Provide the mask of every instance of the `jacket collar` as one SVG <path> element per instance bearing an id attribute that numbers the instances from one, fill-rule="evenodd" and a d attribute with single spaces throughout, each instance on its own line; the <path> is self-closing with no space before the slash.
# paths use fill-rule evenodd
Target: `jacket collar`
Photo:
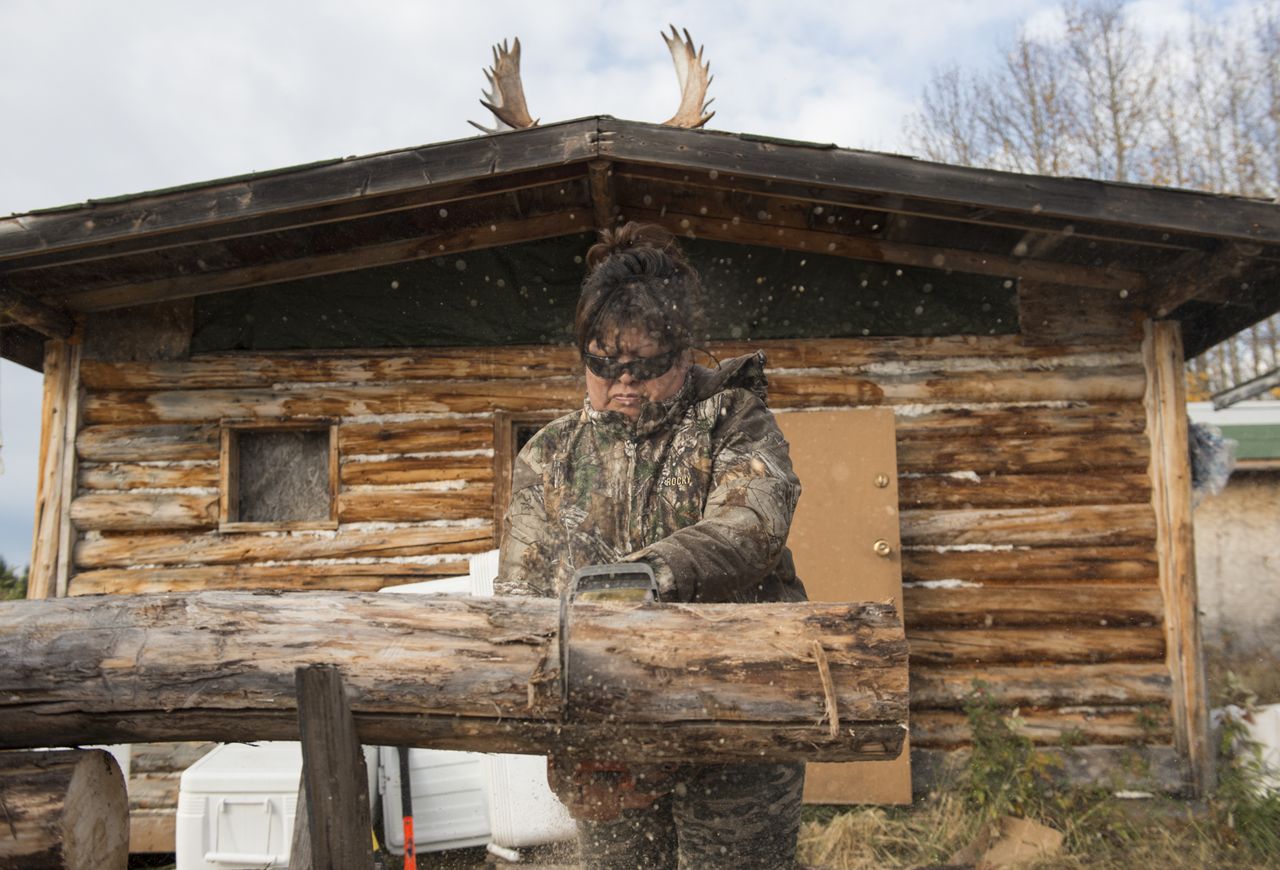
<path id="1" fill-rule="evenodd" d="M 741 388 L 752 392 L 763 402 L 767 402 L 767 380 L 764 372 L 765 356 L 762 350 L 722 362 L 715 370 L 698 365 L 691 366 L 682 386 L 672 397 L 663 401 L 644 404 L 638 417 L 634 420 L 616 411 L 598 411 L 591 407 L 589 398 L 583 400 L 583 419 L 590 422 L 601 432 L 631 439 L 646 437 L 665 428 L 674 427 L 685 415 L 689 407 L 728 389 Z"/>

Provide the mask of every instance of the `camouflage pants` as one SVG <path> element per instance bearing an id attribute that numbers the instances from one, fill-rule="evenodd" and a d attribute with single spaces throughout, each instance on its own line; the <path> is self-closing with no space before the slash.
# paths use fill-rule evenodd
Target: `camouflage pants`
<path id="1" fill-rule="evenodd" d="M 647 809 L 625 810 L 618 820 L 606 822 L 578 821 L 578 838 L 583 868 L 611 870 L 615 868 L 760 868 L 764 870 L 784 870 L 793 866 L 800 819 L 804 764 L 773 765 L 685 765 L 677 771 L 674 789 Z"/>

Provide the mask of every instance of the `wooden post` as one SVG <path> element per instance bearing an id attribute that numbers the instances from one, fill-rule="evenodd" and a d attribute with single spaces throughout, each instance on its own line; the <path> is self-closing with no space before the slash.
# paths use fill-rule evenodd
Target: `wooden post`
<path id="1" fill-rule="evenodd" d="M 45 344 L 41 439 L 38 466 L 37 500 L 35 505 L 32 552 L 28 588 L 28 598 L 47 598 L 56 595 L 60 545 L 66 501 L 63 491 L 72 484 L 65 478 L 65 454 L 70 406 L 76 395 L 73 347 L 68 341 L 50 341 Z"/>
<path id="2" fill-rule="evenodd" d="M 1209 737 L 1207 690 L 1199 623 L 1192 520 L 1191 481 L 1184 372 L 1184 356 L 1179 323 L 1167 321 L 1146 321 L 1143 349 L 1147 376 L 1146 407 L 1151 450 L 1152 502 L 1156 517 L 1159 578 L 1164 600 L 1164 621 L 1167 660 L 1173 683 L 1173 715 L 1175 746 L 1188 765 L 1189 785 L 1196 794 L 1203 794 L 1214 785 L 1214 760 Z"/>
<path id="3" fill-rule="evenodd" d="M 303 754 L 303 778 L 306 794 L 306 814 L 314 870 L 372 870 L 371 827 L 366 771 L 354 719 L 344 693 L 341 675 L 335 666 L 317 665 L 297 669 L 298 722 Z"/>
<path id="4" fill-rule="evenodd" d="M 314 865 L 308 817 L 309 809 L 306 793 L 306 776 L 305 771 L 300 778 L 289 857 L 288 870 L 313 870 Z"/>
<path id="5" fill-rule="evenodd" d="M 124 870 L 128 860 L 129 821 L 128 802 L 123 775 L 112 756 L 103 750 L 43 750 L 39 751 L 0 753 L 0 866 L 6 870 Z"/>

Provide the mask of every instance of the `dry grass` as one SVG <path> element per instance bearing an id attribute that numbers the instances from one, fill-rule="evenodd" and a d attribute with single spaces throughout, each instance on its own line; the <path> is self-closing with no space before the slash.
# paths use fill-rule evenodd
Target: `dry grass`
<path id="1" fill-rule="evenodd" d="M 908 868 L 943 862 L 975 834 L 982 821 L 978 816 L 967 811 L 960 800 L 950 795 L 940 795 L 911 808 L 863 807 L 837 813 L 826 820 L 805 822 L 800 833 L 797 855 L 802 864 L 812 867 L 833 870 L 879 870 L 883 868 Z"/>
<path id="2" fill-rule="evenodd" d="M 1040 819 L 1066 834 L 1064 850 L 1055 857 L 1025 866 L 1038 870 L 1132 870 L 1136 867 L 1157 867 L 1161 870 L 1202 870 L 1206 868 L 1273 868 L 1280 865 L 1280 855 L 1249 855 L 1230 831 L 1222 828 L 1204 807 L 1170 799 L 1126 801 L 1103 795 L 1069 794 L 1053 818 Z M 888 870 L 946 865 L 950 856 L 974 837 L 984 818 L 954 793 L 936 795 L 909 808 L 858 808 L 836 813 L 828 819 L 805 822 L 801 832 L 798 856 L 803 864 L 816 870 Z"/>

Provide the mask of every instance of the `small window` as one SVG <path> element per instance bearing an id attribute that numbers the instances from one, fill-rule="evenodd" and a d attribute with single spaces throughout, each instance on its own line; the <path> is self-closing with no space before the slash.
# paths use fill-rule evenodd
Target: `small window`
<path id="1" fill-rule="evenodd" d="M 336 528 L 338 465 L 336 427 L 332 422 L 307 420 L 282 422 L 240 421 L 224 422 L 222 432 L 220 531 Z"/>
<path id="2" fill-rule="evenodd" d="M 502 533 L 503 520 L 510 501 L 512 476 L 515 458 L 528 441 L 544 426 L 562 414 L 555 412 L 510 412 L 500 411 L 495 414 L 494 452 L 495 508 L 495 530 L 500 541 Z"/>

